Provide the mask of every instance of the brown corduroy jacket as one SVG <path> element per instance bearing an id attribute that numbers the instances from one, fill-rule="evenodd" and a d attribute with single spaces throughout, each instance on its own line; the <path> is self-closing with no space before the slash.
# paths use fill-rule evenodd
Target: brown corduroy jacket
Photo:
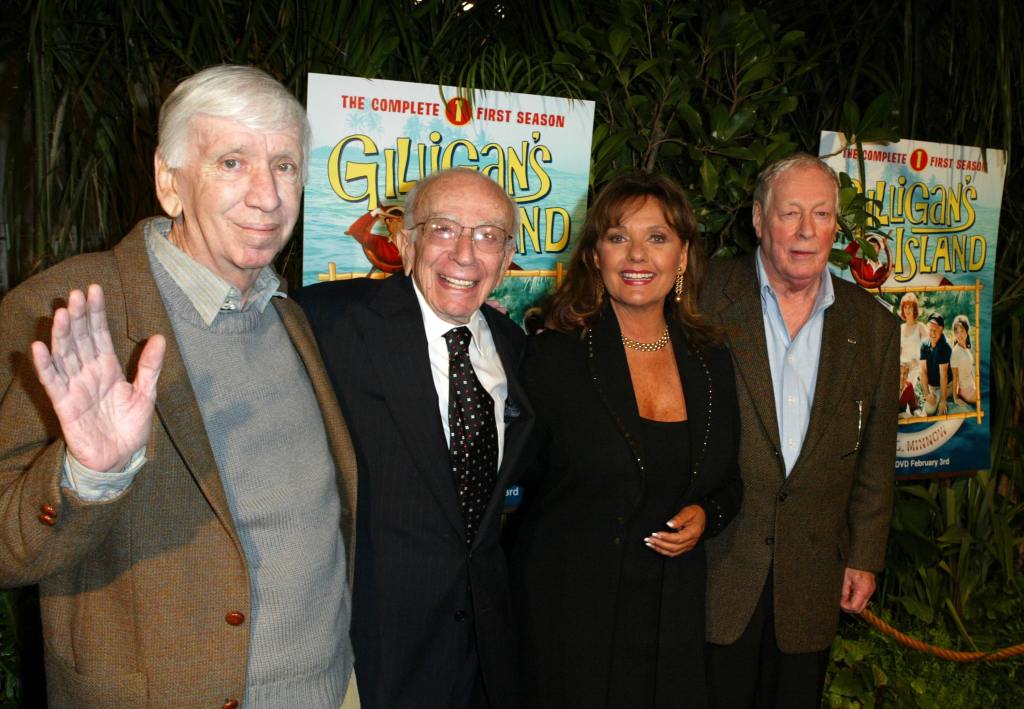
<path id="1" fill-rule="evenodd" d="M 708 640 L 719 645 L 735 643 L 749 622 L 770 571 L 773 575 L 775 629 L 779 648 L 786 653 L 814 652 L 829 647 L 836 632 L 844 568 L 878 572 L 883 568 L 894 493 L 899 341 L 897 320 L 857 285 L 832 277 L 836 300 L 825 312 L 818 374 L 808 430 L 798 459 L 788 478 L 785 474 L 754 256 L 711 264 L 701 297 L 703 313 L 723 327 L 734 356 L 741 424 L 739 462 L 744 485 L 741 512 L 721 535 L 707 541 L 708 572 L 707 615 Z"/>
<path id="2" fill-rule="evenodd" d="M 0 303 L 0 587 L 39 583 L 50 707 L 219 707 L 244 694 L 249 636 L 250 594 L 247 567 L 196 400 L 166 312 L 151 272 L 143 237 L 143 221 L 111 251 L 74 257 L 23 283 Z M 158 332 L 167 338 L 167 347 L 147 451 L 148 460 L 125 493 L 112 502 L 85 502 L 60 486 L 65 449 L 56 418 L 32 367 L 29 345 L 36 338 L 48 343 L 53 311 L 72 288 L 83 288 L 93 282 L 103 286 L 113 345 L 130 381 L 134 376 L 136 360 L 146 338 Z M 309 327 L 299 307 L 288 299 L 274 298 L 273 303 L 307 371 L 321 411 L 338 474 L 342 529 L 351 573 L 355 523 L 356 463 L 349 435 Z"/>

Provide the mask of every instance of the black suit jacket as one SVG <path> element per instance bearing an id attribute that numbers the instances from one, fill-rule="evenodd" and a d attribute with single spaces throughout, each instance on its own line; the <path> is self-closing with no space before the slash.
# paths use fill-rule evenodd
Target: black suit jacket
<path id="1" fill-rule="evenodd" d="M 505 316 L 485 305 L 482 309 L 508 379 L 504 451 L 496 486 L 475 539 L 467 548 L 432 376 L 422 318 L 411 280 L 400 274 L 384 280 L 357 279 L 315 285 L 301 290 L 296 298 L 306 310 L 351 429 L 360 471 L 352 633 L 361 701 L 364 709 L 447 709 L 458 684 L 477 675 L 476 657 L 486 692 L 494 708 L 516 707 L 517 674 L 506 561 L 499 542 L 504 491 L 522 454 L 532 422 L 532 412 L 516 374 L 525 341 L 524 333 Z"/>

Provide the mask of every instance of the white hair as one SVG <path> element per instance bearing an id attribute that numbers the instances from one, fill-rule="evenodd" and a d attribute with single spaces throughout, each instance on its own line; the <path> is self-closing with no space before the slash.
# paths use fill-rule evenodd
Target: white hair
<path id="1" fill-rule="evenodd" d="M 305 110 L 292 93 L 279 82 L 264 71 L 251 66 L 217 65 L 203 70 L 182 81 L 167 98 L 160 110 L 157 152 L 170 168 L 179 168 L 184 166 L 191 139 L 191 120 L 200 115 L 234 120 L 253 130 L 264 132 L 294 131 L 299 134 L 303 150 L 302 179 L 306 182 L 311 144 L 311 130 Z"/>
<path id="2" fill-rule="evenodd" d="M 475 170 L 464 167 L 455 167 L 431 173 L 418 181 L 407 195 L 404 204 L 403 225 L 406 230 L 411 232 L 416 224 L 415 215 L 416 206 L 418 202 L 436 180 L 455 174 L 464 174 L 473 176 L 492 183 L 501 194 L 509 212 L 512 216 L 513 223 L 509 233 L 513 238 L 508 241 L 509 245 L 514 245 L 515 239 L 519 233 L 521 220 L 519 209 L 501 186 L 496 182 Z"/>
<path id="3" fill-rule="evenodd" d="M 835 207 L 837 215 L 839 211 L 839 197 L 840 181 L 834 169 L 818 157 L 803 152 L 799 152 L 787 157 L 776 161 L 768 165 L 758 176 L 753 195 L 753 201 L 765 209 L 770 202 L 773 183 L 780 175 L 793 168 L 815 168 L 821 171 L 832 183 L 835 189 Z"/>

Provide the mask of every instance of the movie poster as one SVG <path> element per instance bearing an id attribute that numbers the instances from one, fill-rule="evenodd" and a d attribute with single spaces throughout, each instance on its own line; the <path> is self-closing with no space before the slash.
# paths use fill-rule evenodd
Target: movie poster
<path id="1" fill-rule="evenodd" d="M 586 212 L 594 102 L 531 95 L 481 91 L 462 97 L 454 87 L 310 74 L 307 103 L 313 138 L 309 180 L 305 192 L 303 260 L 303 283 L 359 277 L 382 278 L 402 268 L 392 236 L 401 228 L 404 197 L 421 177 L 447 167 L 462 166 L 476 169 L 499 183 L 518 206 L 523 226 L 515 236 L 516 252 L 509 272 L 494 296 L 521 325 L 524 312 L 554 285 L 572 250 L 572 236 L 580 229 Z"/>
<path id="2" fill-rule="evenodd" d="M 860 180 L 857 146 L 847 144 L 843 133 L 822 132 L 820 154 L 835 170 L 849 174 L 856 188 L 866 196 L 879 233 L 866 234 L 871 251 L 855 241 L 845 245 L 845 269 L 830 263 L 833 272 L 866 288 L 898 317 L 901 337 L 899 391 L 891 392 L 899 401 L 896 472 L 901 475 L 930 475 L 990 468 L 990 329 L 999 216 L 1006 161 L 1003 151 L 906 140 L 891 144 L 863 144 L 864 181 Z"/>

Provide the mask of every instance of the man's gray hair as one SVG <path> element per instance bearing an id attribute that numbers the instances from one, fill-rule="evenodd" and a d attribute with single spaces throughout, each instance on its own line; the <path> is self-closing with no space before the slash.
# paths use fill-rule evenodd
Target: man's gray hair
<path id="1" fill-rule="evenodd" d="M 403 225 L 406 230 L 411 232 L 416 224 L 415 213 L 417 203 L 430 187 L 432 183 L 448 175 L 463 173 L 476 176 L 483 180 L 491 181 L 502 195 L 513 220 L 513 224 L 510 230 L 512 237 L 508 243 L 514 246 L 515 240 L 518 236 L 521 222 L 519 209 L 514 202 L 500 185 L 478 171 L 465 167 L 455 167 L 431 173 L 418 181 L 406 196 L 404 204 Z M 478 226 L 476 225 L 463 225 L 467 226 Z"/>
<path id="2" fill-rule="evenodd" d="M 191 138 L 191 120 L 200 115 L 234 120 L 253 130 L 264 132 L 296 131 L 300 136 L 302 148 L 302 180 L 306 182 L 311 144 L 311 130 L 305 110 L 292 93 L 279 82 L 264 71 L 251 66 L 219 65 L 205 69 L 182 81 L 161 106 L 157 152 L 170 168 L 184 167 Z"/>
<path id="3" fill-rule="evenodd" d="M 770 201 L 773 183 L 783 173 L 794 168 L 816 168 L 829 178 L 835 187 L 836 197 L 835 209 L 838 215 L 839 209 L 839 196 L 840 182 L 837 174 L 834 169 L 818 157 L 802 152 L 798 152 L 788 157 L 775 161 L 762 170 L 758 177 L 753 196 L 754 202 L 761 205 L 763 211 Z"/>

